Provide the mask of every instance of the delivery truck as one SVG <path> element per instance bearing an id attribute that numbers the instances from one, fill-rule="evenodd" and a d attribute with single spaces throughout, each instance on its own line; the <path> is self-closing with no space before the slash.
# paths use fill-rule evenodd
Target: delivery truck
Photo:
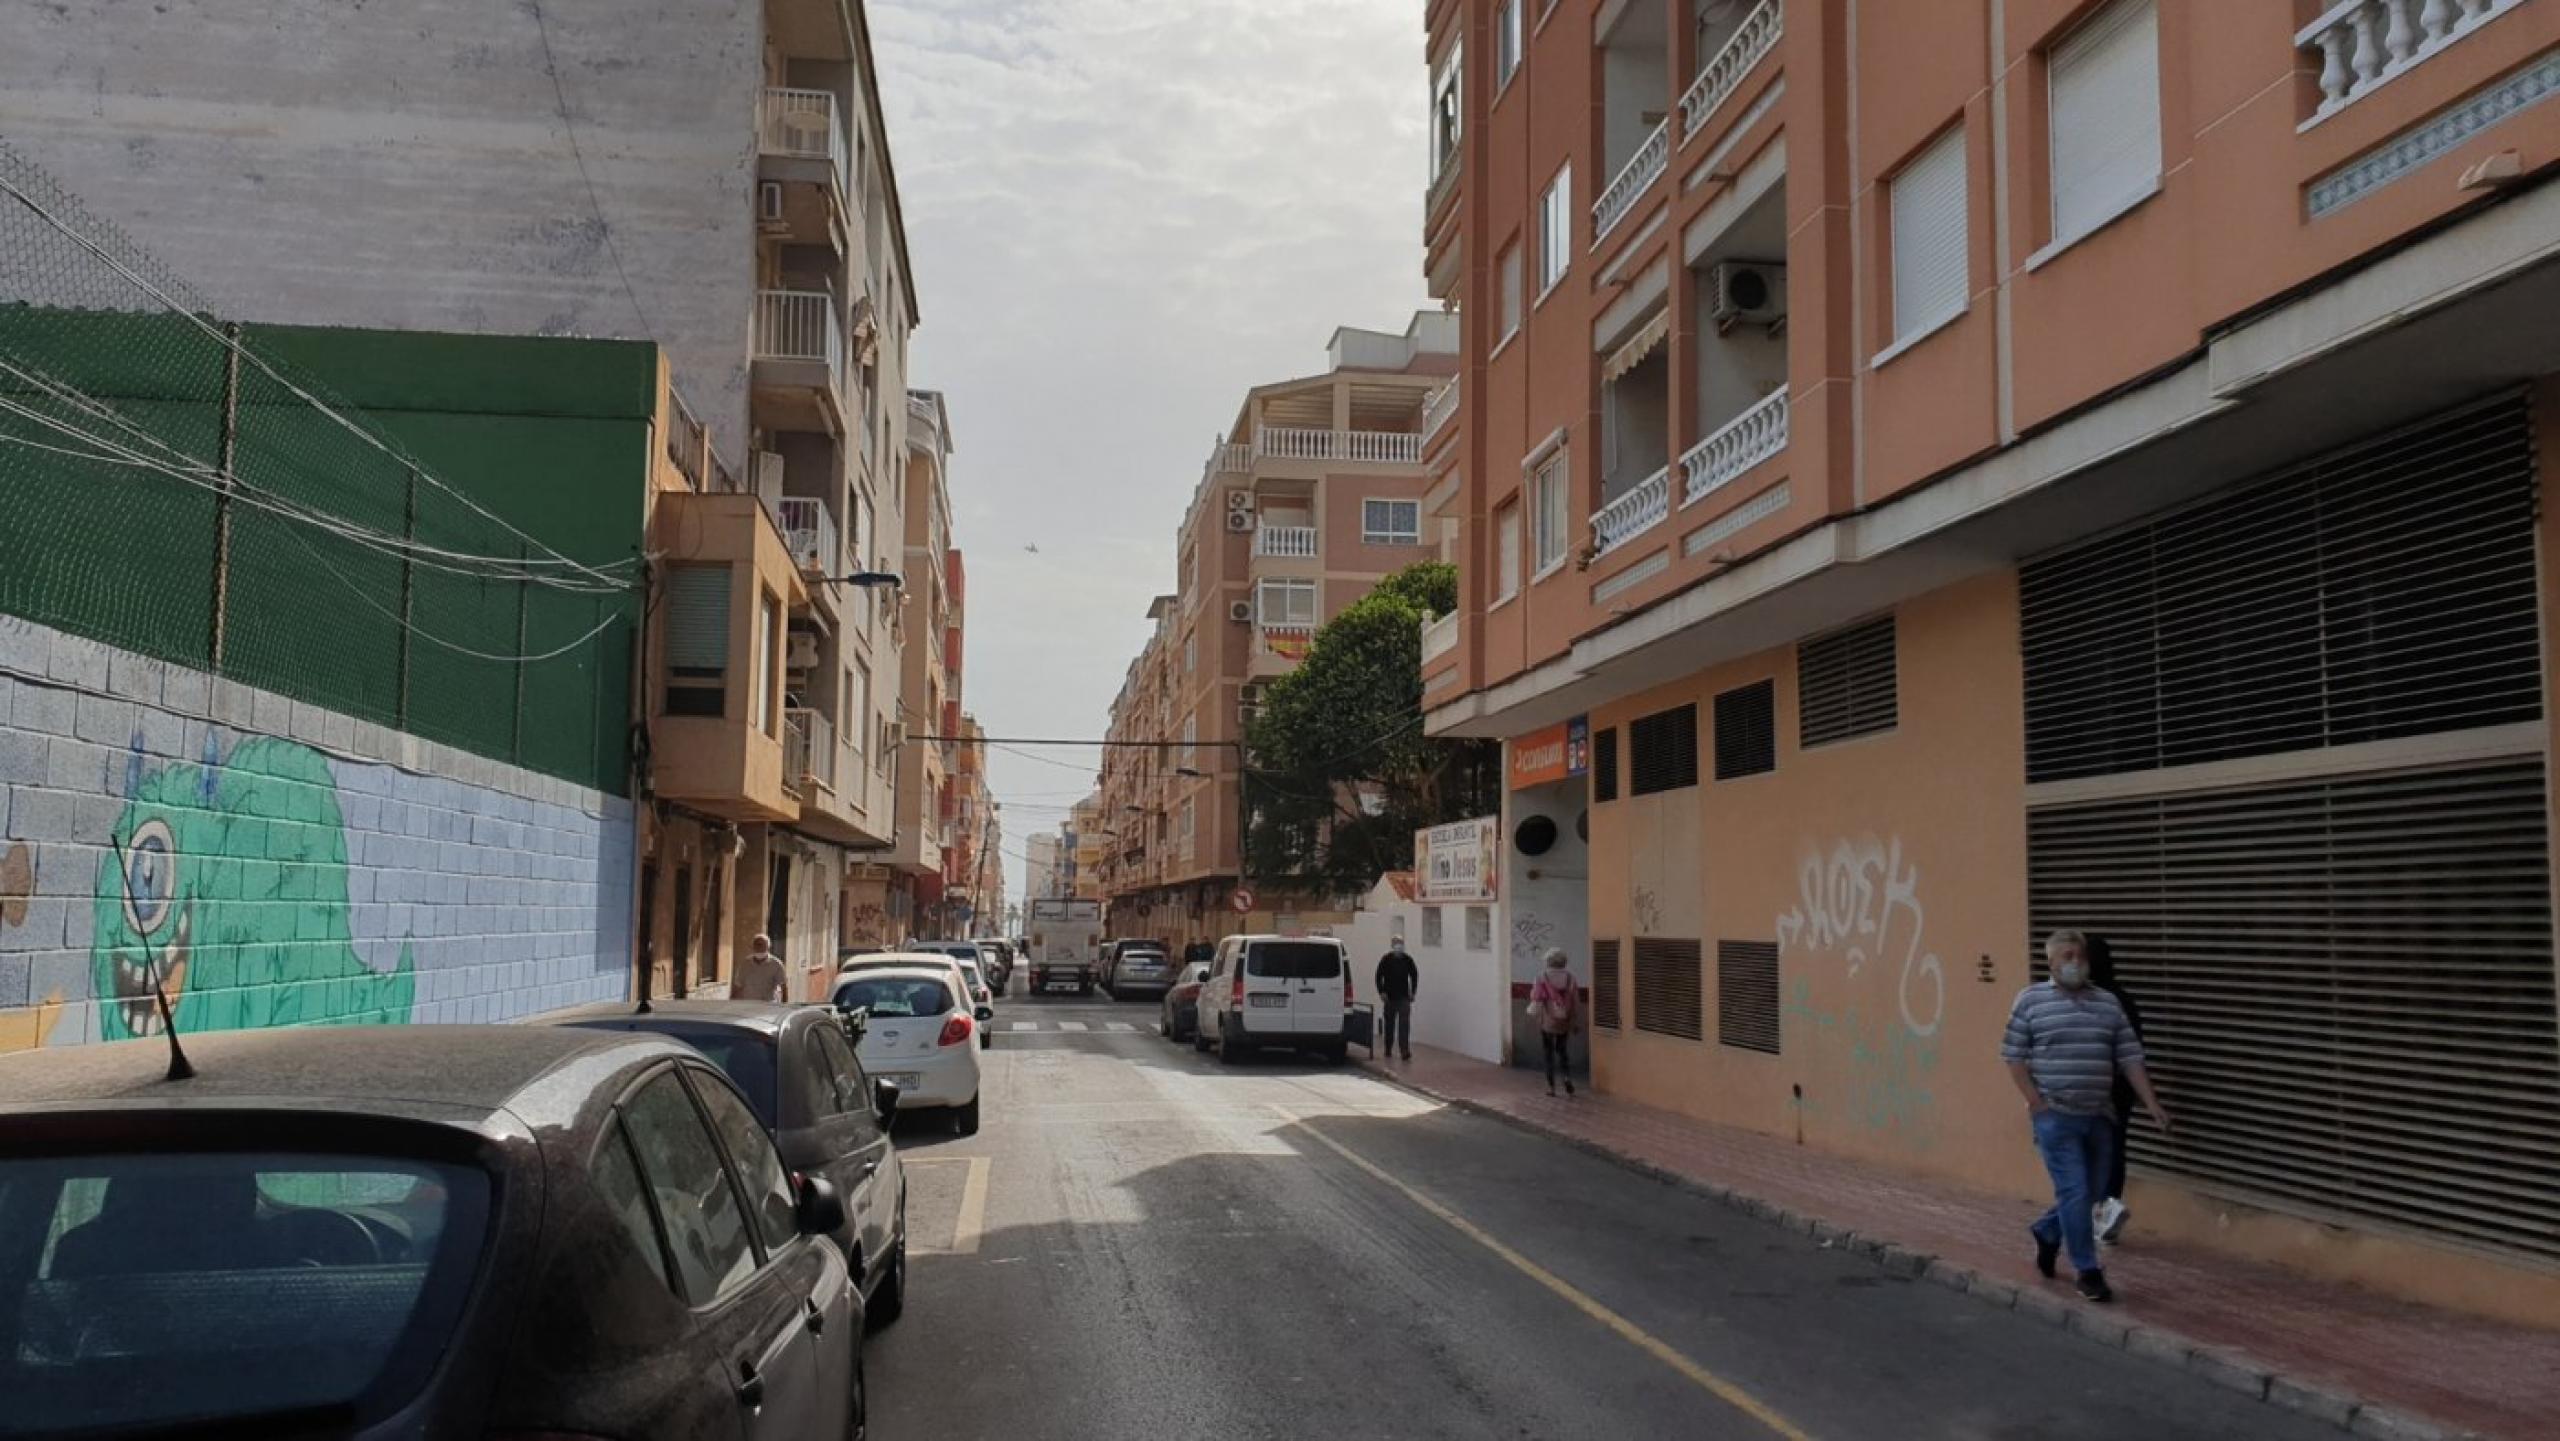
<path id="1" fill-rule="evenodd" d="M 1029 983 L 1034 994 L 1068 986 L 1082 994 L 1090 994 L 1098 976 L 1099 946 L 1102 927 L 1101 902 L 1093 899 L 1035 899 L 1030 902 L 1030 933 Z"/>

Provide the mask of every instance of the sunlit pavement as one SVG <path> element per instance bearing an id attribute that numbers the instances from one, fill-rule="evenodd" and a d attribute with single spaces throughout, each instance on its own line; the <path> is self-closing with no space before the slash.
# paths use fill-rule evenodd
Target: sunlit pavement
<path id="1" fill-rule="evenodd" d="M 911 1175 L 911 1292 L 906 1317 L 871 1343 L 872 1435 L 884 1438 L 1494 1437 L 2334 1438 L 2336 1429 L 1921 1282 L 1495 1121 L 1446 1109 L 1348 1068 L 1271 1054 L 1236 1069 L 1155 1035 L 1156 1004 L 1021 996 L 1000 1002 L 980 1135 L 961 1141 L 924 1124 L 901 1128 Z"/>

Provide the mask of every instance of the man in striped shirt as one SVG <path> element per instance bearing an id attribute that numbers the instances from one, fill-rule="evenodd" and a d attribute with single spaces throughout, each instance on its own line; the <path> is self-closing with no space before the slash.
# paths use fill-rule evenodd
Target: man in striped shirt
<path id="1" fill-rule="evenodd" d="M 2104 1184 L 2116 1142 L 2112 1119 L 2113 1086 L 2120 1069 L 2164 1134 L 2171 1125 L 2146 1072 L 2143 1049 L 2122 1006 L 2112 994 L 2091 984 L 2085 934 L 2063 929 L 2050 935 L 2044 948 L 2053 979 L 2028 986 L 2013 1002 L 2000 1053 L 2030 1112 L 2035 1142 L 2053 1184 L 2056 1205 L 2032 1224 L 2038 1271 L 2052 1278 L 2057 1251 L 2068 1249 L 2081 1295 L 2098 1303 L 2113 1299 L 2097 1255 L 2091 1208 Z"/>

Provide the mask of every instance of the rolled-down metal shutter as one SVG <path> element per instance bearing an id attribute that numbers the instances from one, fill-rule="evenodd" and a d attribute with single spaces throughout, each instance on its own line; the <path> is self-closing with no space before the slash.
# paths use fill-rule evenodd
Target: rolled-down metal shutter
<path id="1" fill-rule="evenodd" d="M 1593 941 L 1592 970 L 1592 1024 L 1600 1029 L 1616 1030 L 1621 1027 L 1620 941 L 1614 937 Z"/>
<path id="2" fill-rule="evenodd" d="M 1898 717 L 1896 634 L 1894 615 L 1888 614 L 1800 642 L 1797 648 L 1799 744 L 1806 748 L 1895 728 Z"/>
<path id="3" fill-rule="evenodd" d="M 1702 943 L 1694 939 L 1638 938 L 1633 945 L 1635 1026 L 1639 1030 L 1694 1040 L 1702 1039 Z"/>
<path id="4" fill-rule="evenodd" d="M 1719 981 L 1717 1041 L 1724 1046 L 1775 1054 L 1781 1053 L 1779 951 L 1774 941 L 1719 940 L 1717 951 Z"/>
<path id="5" fill-rule="evenodd" d="M 2560 1090 L 2544 763 L 2533 758 L 2061 805 L 2029 812 L 2030 912 L 2037 935 L 2067 925 L 2105 937 L 2142 1019 L 2152 1070 L 2180 1129 L 2165 1139 L 2137 1119 L 2131 1155 L 2146 1168 L 2325 1213 L 2367 1217 L 2560 1261 Z"/>
<path id="6" fill-rule="evenodd" d="M 666 573 L 666 657 L 668 666 L 679 675 L 714 678 L 725 672 L 730 634 L 729 610 L 731 575 L 727 565 L 686 565 L 670 567 Z"/>

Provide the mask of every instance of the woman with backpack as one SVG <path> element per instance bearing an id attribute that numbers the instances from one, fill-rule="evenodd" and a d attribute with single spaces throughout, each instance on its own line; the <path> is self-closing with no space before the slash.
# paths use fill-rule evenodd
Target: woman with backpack
<path id="1" fill-rule="evenodd" d="M 1569 1042 L 1578 1007 L 1578 991 L 1565 951 L 1551 946 L 1543 955 L 1544 967 L 1532 987 L 1527 1013 L 1540 1027 L 1548 1093 L 1554 1096 L 1560 1070 L 1566 1097 L 1575 1094 L 1570 1074 Z"/>

